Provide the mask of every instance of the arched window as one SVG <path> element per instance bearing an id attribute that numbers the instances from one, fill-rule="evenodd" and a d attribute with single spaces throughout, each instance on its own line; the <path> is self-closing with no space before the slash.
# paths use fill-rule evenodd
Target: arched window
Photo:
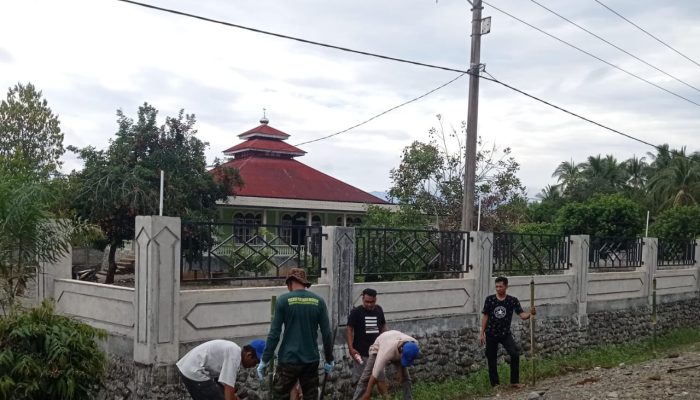
<path id="1" fill-rule="evenodd" d="M 322 225 L 322 221 L 320 216 L 318 215 L 314 215 L 311 220 L 311 226 L 320 226 Z"/>
<path id="2" fill-rule="evenodd" d="M 336 226 L 344 226 L 343 219 L 343 218 L 344 217 L 340 216 L 336 218 Z"/>
<path id="3" fill-rule="evenodd" d="M 360 226 L 362 223 L 362 221 L 360 217 L 356 217 L 353 222 L 354 226 Z"/>

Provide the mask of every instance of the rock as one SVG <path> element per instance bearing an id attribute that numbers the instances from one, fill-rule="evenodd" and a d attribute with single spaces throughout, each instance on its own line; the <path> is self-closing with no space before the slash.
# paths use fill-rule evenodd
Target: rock
<path id="1" fill-rule="evenodd" d="M 618 366 L 619 368 L 623 368 L 627 365 L 623 362 L 619 364 Z"/>
<path id="2" fill-rule="evenodd" d="M 531 400 L 540 399 L 541 397 L 541 395 L 539 393 L 535 392 L 530 392 L 527 397 L 527 400 Z"/>
<path id="3" fill-rule="evenodd" d="M 619 396 L 617 392 L 608 392 L 606 395 L 607 398 L 618 398 Z"/>

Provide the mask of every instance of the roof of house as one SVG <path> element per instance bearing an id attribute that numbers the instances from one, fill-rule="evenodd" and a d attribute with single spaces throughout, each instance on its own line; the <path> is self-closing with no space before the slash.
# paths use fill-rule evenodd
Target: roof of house
<path id="1" fill-rule="evenodd" d="M 323 173 L 296 160 L 287 158 L 257 157 L 248 157 L 231 160 L 222 166 L 238 168 L 244 182 L 244 186 L 235 190 L 236 195 L 255 197 L 283 198 L 307 200 L 365 203 L 372 204 L 387 204 L 387 202 L 379 198 Z"/>
<path id="2" fill-rule="evenodd" d="M 265 153 L 284 153 L 293 156 L 301 156 L 307 153 L 306 152 L 283 141 L 258 138 L 249 139 L 234 146 L 224 151 L 224 155 L 233 155 L 249 151 L 255 151 Z"/>
<path id="3" fill-rule="evenodd" d="M 241 134 L 237 136 L 242 139 L 247 139 L 253 137 L 266 137 L 274 139 L 279 139 L 283 140 L 288 139 L 290 135 L 283 132 L 272 127 L 267 124 L 267 120 L 262 119 L 260 125 Z"/>

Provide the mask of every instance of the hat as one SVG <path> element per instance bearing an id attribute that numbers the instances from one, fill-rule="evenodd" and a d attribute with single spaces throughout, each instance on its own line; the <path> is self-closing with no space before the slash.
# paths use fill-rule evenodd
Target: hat
<path id="1" fill-rule="evenodd" d="M 266 346 L 266 341 L 262 339 L 256 339 L 251 342 L 250 341 L 250 346 L 254 349 L 258 360 L 262 360 L 262 356 Z"/>
<path id="2" fill-rule="evenodd" d="M 306 272 L 301 268 L 292 268 L 289 272 L 289 273 L 286 279 L 285 283 L 289 284 L 289 281 L 293 279 L 302 284 L 307 288 L 311 286 L 311 283 L 307 280 L 306 276 Z"/>
<path id="3" fill-rule="evenodd" d="M 401 366 L 406 367 L 412 365 L 415 359 L 419 354 L 419 347 L 417 343 L 413 342 L 406 342 L 403 346 L 402 354 L 401 359 Z"/>

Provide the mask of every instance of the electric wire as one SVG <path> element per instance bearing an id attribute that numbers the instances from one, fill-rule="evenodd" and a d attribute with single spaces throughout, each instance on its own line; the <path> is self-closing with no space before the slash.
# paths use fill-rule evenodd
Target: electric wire
<path id="1" fill-rule="evenodd" d="M 487 77 L 471 71 L 435 65 L 381 55 L 327 44 L 280 34 L 265 31 L 257 29 L 215 20 L 178 11 L 150 5 L 131 0 L 116 0 L 123 2 L 162 11 L 238 28 L 282 38 L 299 41 L 305 43 L 373 57 L 431 68 L 449 71 L 458 72 L 462 74 L 443 85 L 419 97 L 420 98 L 424 97 L 456 80 L 465 74 L 469 75 L 473 75 L 485 80 L 495 83 L 529 98 L 589 123 L 616 134 L 659 150 L 663 150 L 661 147 L 644 140 L 610 127 L 538 97 L 499 80 L 489 73 Z M 527 23 L 483 1 L 482 2 L 507 15 L 528 25 Z M 563 41 L 533 26 L 532 27 L 560 41 Z M 342 132 L 327 136 L 329 137 L 336 136 Z M 391 109 L 380 114 L 387 114 Z M 684 157 L 694 161 L 691 157 L 686 156 Z M 402 105 L 391 108 L 395 109 L 402 106 Z M 343 130 L 347 131 L 353 128 Z M 317 141 L 322 139 L 314 139 Z"/>
<path id="2" fill-rule="evenodd" d="M 483 3 L 505 15 L 510 17 L 515 20 L 568 46 L 580 52 L 598 60 L 609 66 L 659 89 L 692 104 L 700 107 L 700 103 L 694 101 L 690 99 L 672 91 L 650 81 L 621 67 L 603 59 L 554 35 L 549 33 L 542 29 L 519 18 L 487 2 L 482 0 Z M 123 2 L 127 0 L 119 0 Z"/>
<path id="3" fill-rule="evenodd" d="M 598 0 L 594 0 L 603 7 L 638 29 L 668 48 L 686 59 L 691 62 L 700 67 L 700 63 L 697 62 L 686 55 L 651 33 L 646 30 L 632 21 L 625 17 L 620 13 L 614 10 L 602 2 Z"/>
<path id="4" fill-rule="evenodd" d="M 563 20 L 573 25 L 581 30 L 611 46 L 642 63 L 688 87 L 700 92 L 700 89 L 673 75 L 667 72 L 637 56 L 618 46 L 595 33 L 571 20 L 555 11 L 549 8 L 535 0 L 529 0 L 533 3 Z"/>
<path id="5" fill-rule="evenodd" d="M 295 144 L 295 146 L 300 146 L 316 142 L 334 137 L 366 124 L 373 120 L 378 118 L 390 112 L 421 99 L 449 85 L 468 73 L 466 71 L 447 82 L 419 96 L 379 113 L 364 121 L 345 129 L 332 134 L 321 137 L 311 140 Z"/>

